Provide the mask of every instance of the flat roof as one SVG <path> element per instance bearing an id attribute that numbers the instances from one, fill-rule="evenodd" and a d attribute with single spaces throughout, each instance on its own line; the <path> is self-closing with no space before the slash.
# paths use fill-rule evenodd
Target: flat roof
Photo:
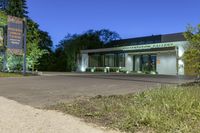
<path id="1" fill-rule="evenodd" d="M 141 45 L 159 43 L 171 42 L 182 41 L 186 41 L 185 36 L 184 38 L 183 32 L 179 32 L 179 33 L 166 34 L 162 35 L 154 35 L 150 36 L 138 37 L 126 39 L 116 40 L 111 42 L 107 44 L 106 43 L 104 48 L 116 47 L 123 46 L 124 46 Z"/>
<path id="2" fill-rule="evenodd" d="M 81 53 L 95 53 L 116 52 L 128 52 L 132 51 L 133 53 L 133 51 L 150 50 L 150 51 L 153 50 L 157 49 L 161 50 L 159 49 L 165 50 L 163 49 L 173 48 L 175 50 L 176 47 L 178 46 L 187 44 L 187 41 L 173 41 L 175 42 L 170 42 L 154 43 L 149 44 L 137 45 L 122 46 L 114 47 L 106 47 L 97 49 L 93 49 L 81 50 Z"/>

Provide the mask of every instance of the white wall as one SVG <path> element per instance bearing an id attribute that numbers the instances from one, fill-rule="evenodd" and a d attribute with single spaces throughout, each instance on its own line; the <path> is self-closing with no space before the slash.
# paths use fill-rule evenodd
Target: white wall
<path id="1" fill-rule="evenodd" d="M 133 71 L 133 60 L 132 55 L 128 55 L 126 52 L 125 57 L 125 64 L 126 70 L 131 71 Z"/>
<path id="2" fill-rule="evenodd" d="M 78 71 L 85 72 L 86 70 L 87 67 L 88 69 L 89 65 L 89 58 L 88 54 L 81 54 L 81 58 L 80 65 L 78 67 Z"/>
<path id="3" fill-rule="evenodd" d="M 157 56 L 157 70 L 158 74 L 169 75 L 175 75 L 177 74 L 176 65 L 176 52 L 174 51 L 175 52 L 163 53 L 159 53 Z"/>
<path id="4" fill-rule="evenodd" d="M 179 43 L 177 44 L 178 50 L 178 58 L 179 56 L 178 63 L 178 75 L 184 75 L 185 73 L 184 67 L 185 67 L 184 61 L 180 58 L 182 58 L 185 51 L 186 51 L 187 45 L 188 42 L 181 42 L 183 43 Z"/>
<path id="5" fill-rule="evenodd" d="M 140 71 L 140 64 L 141 60 L 140 59 L 140 55 L 136 55 L 135 58 L 135 71 Z"/>

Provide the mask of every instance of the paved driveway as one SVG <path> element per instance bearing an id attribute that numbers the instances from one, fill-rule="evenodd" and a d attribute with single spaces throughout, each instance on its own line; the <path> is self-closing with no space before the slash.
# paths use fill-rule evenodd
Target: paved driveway
<path id="1" fill-rule="evenodd" d="M 69 101 L 77 97 L 84 96 L 108 95 L 123 94 L 131 93 L 145 90 L 146 89 L 158 86 L 162 84 L 175 84 L 183 82 L 189 81 L 189 79 L 178 78 L 173 76 L 157 76 L 159 77 L 151 76 L 132 75 L 110 74 L 109 75 L 103 74 L 83 74 L 61 73 L 44 73 L 43 76 L 27 77 L 23 78 L 0 78 L 0 96 L 6 97 L 6 98 L 14 100 L 18 102 L 36 107 L 40 107 L 46 105 L 53 104 L 61 102 Z"/>

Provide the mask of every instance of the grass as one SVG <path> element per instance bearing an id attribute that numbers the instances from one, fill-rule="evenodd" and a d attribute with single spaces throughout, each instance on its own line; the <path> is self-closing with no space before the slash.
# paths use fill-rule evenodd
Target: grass
<path id="1" fill-rule="evenodd" d="M 150 90 L 143 92 L 135 94 L 124 95 L 118 96 L 99 96 L 92 98 L 87 99 L 77 100 L 71 103 L 61 103 L 48 107 L 48 109 L 58 110 L 68 114 L 83 118 L 85 121 L 98 124 L 98 125 L 120 130 L 121 131 L 129 132 L 133 133 L 138 132 L 173 133 L 200 133 L 200 85 L 193 85 L 191 86 L 162 86 L 161 88 Z"/>
<path id="2" fill-rule="evenodd" d="M 5 77 L 23 77 L 24 75 L 21 73 L 7 72 L 0 72 L 0 78 Z M 33 76 L 37 76 L 37 74 L 26 73 L 25 76 Z"/>
<path id="3" fill-rule="evenodd" d="M 20 77 L 24 75 L 17 73 L 4 73 L 0 72 L 0 77 Z"/>

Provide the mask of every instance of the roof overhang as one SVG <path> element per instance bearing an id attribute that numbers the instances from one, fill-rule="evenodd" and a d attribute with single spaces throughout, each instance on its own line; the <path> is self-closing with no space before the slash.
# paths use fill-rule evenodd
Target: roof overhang
<path id="1" fill-rule="evenodd" d="M 81 51 L 82 54 L 91 53 L 109 52 L 121 51 L 125 52 L 134 51 L 147 50 L 151 51 L 153 49 L 165 48 L 176 47 L 180 45 L 186 45 L 187 43 L 187 41 L 181 41 L 177 42 L 173 42 L 159 43 L 150 44 L 140 45 L 124 46 L 120 47 L 104 48 L 98 49 L 82 50 Z"/>

